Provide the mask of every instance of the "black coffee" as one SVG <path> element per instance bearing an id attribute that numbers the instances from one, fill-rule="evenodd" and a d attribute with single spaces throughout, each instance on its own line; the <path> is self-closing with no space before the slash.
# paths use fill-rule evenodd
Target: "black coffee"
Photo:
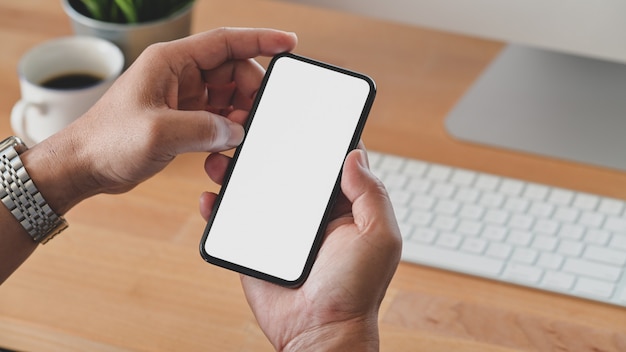
<path id="1" fill-rule="evenodd" d="M 46 79 L 40 84 L 44 87 L 55 89 L 73 89 L 84 88 L 89 87 L 95 85 L 103 80 L 103 78 L 99 76 L 89 73 L 66 73 Z"/>

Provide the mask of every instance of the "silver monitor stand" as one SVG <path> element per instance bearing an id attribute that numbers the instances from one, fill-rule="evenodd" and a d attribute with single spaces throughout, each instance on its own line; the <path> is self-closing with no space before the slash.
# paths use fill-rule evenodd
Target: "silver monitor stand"
<path id="1" fill-rule="evenodd" d="M 468 91 L 446 118 L 447 130 L 455 137 L 462 140 L 537 154 L 626 171 L 626 64 L 615 63 L 509 44 Z"/>

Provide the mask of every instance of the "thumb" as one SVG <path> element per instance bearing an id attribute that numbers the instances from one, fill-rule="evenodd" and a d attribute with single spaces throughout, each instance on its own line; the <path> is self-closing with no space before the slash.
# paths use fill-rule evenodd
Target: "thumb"
<path id="1" fill-rule="evenodd" d="M 182 111 L 176 110 L 171 112 L 165 124 L 161 142 L 176 154 L 180 154 L 188 152 L 217 152 L 227 150 L 235 147 L 242 142 L 244 135 L 244 131 L 243 126 L 230 120 L 223 116 L 205 111 Z"/>
<path id="2" fill-rule="evenodd" d="M 343 192 L 346 197 L 352 204 L 352 213 L 354 218 L 354 222 L 362 233 L 371 227 L 390 227 L 394 229 L 398 228 L 392 206 L 387 192 L 382 182 L 370 171 L 365 150 L 355 149 L 348 154 L 344 166 L 341 182 L 341 187 Z"/>

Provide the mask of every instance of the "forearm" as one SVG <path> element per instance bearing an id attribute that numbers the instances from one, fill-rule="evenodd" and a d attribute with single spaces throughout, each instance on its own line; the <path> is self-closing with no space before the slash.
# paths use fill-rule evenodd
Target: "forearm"
<path id="1" fill-rule="evenodd" d="M 11 274 L 14 271 L 26 260 L 35 249 L 37 245 L 30 237 L 17 220 L 13 216 L 6 207 L 0 204 L 0 223 L 2 229 L 0 239 L 0 283 L 4 282 Z"/>
<path id="2" fill-rule="evenodd" d="M 43 142 L 19 155 L 26 170 L 39 191 L 53 211 L 58 215 L 63 215 L 72 207 L 87 196 L 77 184 L 77 179 L 71 175 L 78 176 L 75 157 L 64 150 L 58 149 L 64 143 L 56 143 L 64 137 L 59 137 L 49 141 Z M 29 235 L 18 221 L 4 205 L 0 205 L 0 259 L 0 283 L 4 282 L 33 252 L 38 245 Z"/>

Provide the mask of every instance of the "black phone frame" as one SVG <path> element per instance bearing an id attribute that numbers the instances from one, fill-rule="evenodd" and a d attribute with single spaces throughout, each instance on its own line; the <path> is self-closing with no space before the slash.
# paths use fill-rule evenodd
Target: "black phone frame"
<path id="1" fill-rule="evenodd" d="M 219 193 L 200 242 L 200 253 L 203 259 L 209 263 L 249 276 L 264 280 L 282 286 L 296 288 L 302 285 L 308 277 L 322 243 L 329 216 L 335 203 L 340 186 L 342 170 L 339 170 L 338 176 L 313 242 L 312 246 L 302 272 L 296 280 L 290 281 L 209 255 L 205 250 L 205 243 L 209 235 L 211 225 L 217 214 L 223 196 L 227 189 L 228 183 L 239 155 L 246 140 L 244 135 L 244 140 L 236 149 L 229 165 Z M 370 87 L 369 92 L 351 141 L 345 155 L 357 147 L 361 137 L 368 116 L 373 104 L 377 90 L 374 80 L 366 75 L 330 64 L 289 52 L 285 52 L 276 55 L 271 59 L 256 96 L 244 127 L 246 136 L 251 124 L 274 66 L 279 59 L 286 57 L 355 77 L 366 81 Z"/>

